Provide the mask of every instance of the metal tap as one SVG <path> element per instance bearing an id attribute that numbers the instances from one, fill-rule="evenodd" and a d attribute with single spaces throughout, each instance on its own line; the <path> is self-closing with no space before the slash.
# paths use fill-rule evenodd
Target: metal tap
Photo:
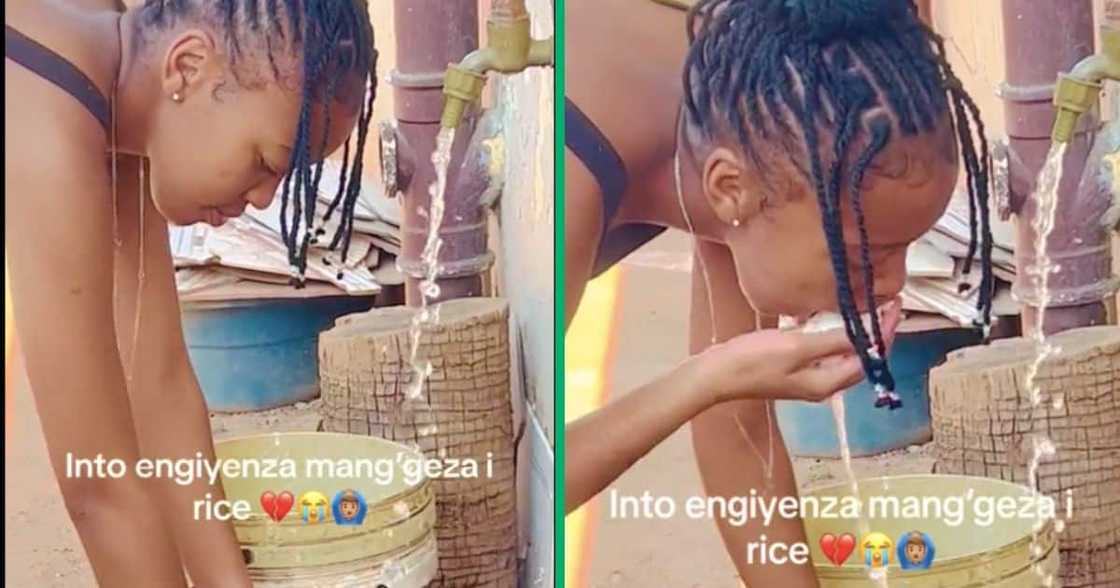
<path id="1" fill-rule="evenodd" d="M 530 29 L 530 19 L 524 0 L 495 1 L 487 22 L 488 46 L 467 54 L 460 63 L 449 65 L 444 80 L 444 107 L 440 123 L 443 128 L 455 128 L 459 126 L 467 106 L 479 99 L 486 82 L 486 73 L 493 71 L 506 74 L 520 72 L 531 66 L 554 66 L 554 45 L 553 36 L 546 39 L 532 39 Z"/>
<path id="2" fill-rule="evenodd" d="M 1090 110 L 1097 104 L 1104 80 L 1120 80 L 1120 29 L 1104 24 L 1101 28 L 1101 50 L 1078 63 L 1070 73 L 1060 75 L 1054 97 L 1054 104 L 1057 109 L 1052 135 L 1053 142 L 1068 143 L 1073 137 L 1079 116 Z"/>

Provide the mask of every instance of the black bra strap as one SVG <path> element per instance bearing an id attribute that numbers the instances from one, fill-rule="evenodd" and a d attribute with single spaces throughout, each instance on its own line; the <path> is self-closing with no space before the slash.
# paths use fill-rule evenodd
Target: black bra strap
<path id="1" fill-rule="evenodd" d="M 5 56 L 55 85 L 72 96 L 80 103 L 97 119 L 108 134 L 111 127 L 111 120 L 109 102 L 91 80 L 73 64 L 50 49 L 42 45 L 11 27 L 6 25 L 5 29 Z"/>
<path id="2" fill-rule="evenodd" d="M 584 164 L 599 184 L 602 194 L 604 211 L 604 232 L 620 206 L 627 187 L 628 179 L 624 162 L 613 146 L 600 130 L 571 100 L 565 99 L 565 144 Z"/>

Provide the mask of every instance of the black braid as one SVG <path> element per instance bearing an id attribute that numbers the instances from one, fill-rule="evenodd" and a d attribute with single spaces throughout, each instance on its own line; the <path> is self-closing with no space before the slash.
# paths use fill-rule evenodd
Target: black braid
<path id="1" fill-rule="evenodd" d="M 684 107 L 688 121 L 710 138 L 730 128 L 757 165 L 761 151 L 753 143 L 777 137 L 816 194 L 837 287 L 838 302 L 848 336 L 855 345 L 871 383 L 893 391 L 894 383 L 885 361 L 885 347 L 877 314 L 871 313 L 871 332 L 878 357 L 871 356 L 872 343 L 855 304 L 843 234 L 841 191 L 846 178 L 859 231 L 864 295 L 874 304 L 874 277 L 861 198 L 861 185 L 868 167 L 893 137 L 935 132 L 939 120 L 952 121 L 966 174 L 973 230 L 966 272 L 979 247 L 983 272 L 978 306 L 983 327 L 990 323 L 994 277 L 991 270 L 992 239 L 989 218 L 989 188 L 990 158 L 979 111 L 954 74 L 945 53 L 943 39 L 922 22 L 911 0 L 699 0 L 689 13 L 687 28 L 690 46 L 683 73 Z M 823 161 L 824 143 L 817 128 L 831 128 L 831 161 Z M 894 117 L 879 116 L 864 122 L 864 114 L 879 107 L 890 111 Z M 859 140 L 864 144 L 859 153 L 849 154 Z"/>
<path id="2" fill-rule="evenodd" d="M 362 162 L 377 84 L 376 70 L 377 54 L 365 0 L 146 0 L 141 10 L 142 22 L 154 28 L 166 28 L 183 18 L 199 19 L 219 30 L 226 42 L 235 79 L 239 80 L 237 62 L 244 62 L 250 48 L 258 48 L 267 58 L 266 69 L 277 83 L 284 82 L 282 63 L 296 64 L 301 96 L 301 107 L 288 170 L 281 183 L 281 237 L 288 250 L 289 261 L 297 273 L 295 284 L 301 287 L 307 264 L 307 255 L 315 230 L 316 236 L 323 231 L 313 227 L 328 133 L 331 126 L 331 104 L 337 99 L 345 99 L 339 89 L 357 82 L 365 91 L 365 99 L 359 101 L 358 142 L 351 154 L 349 138 L 344 149 L 339 192 L 332 201 L 327 218 L 341 204 L 342 217 L 330 249 L 342 246 L 343 261 L 349 246 L 356 200 L 360 194 Z M 324 113 L 323 136 L 312 138 L 312 116 L 317 106 Z"/>
<path id="3" fill-rule="evenodd" d="M 871 263 L 868 232 L 862 207 L 862 184 L 864 176 L 873 159 L 888 144 L 890 137 L 890 126 L 888 121 L 880 118 L 871 123 L 871 138 L 869 144 L 856 160 L 854 164 L 849 186 L 852 196 L 852 204 L 857 220 L 857 226 L 860 238 L 860 255 L 864 268 L 871 268 Z M 878 350 L 881 357 L 886 357 L 886 350 L 877 313 L 870 313 L 873 333 L 878 345 Z M 864 272 L 864 287 L 867 300 L 874 300 L 874 278 L 871 272 Z"/>

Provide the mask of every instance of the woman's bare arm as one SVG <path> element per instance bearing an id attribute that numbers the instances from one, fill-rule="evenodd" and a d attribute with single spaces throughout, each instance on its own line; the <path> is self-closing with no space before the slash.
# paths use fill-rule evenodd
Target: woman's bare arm
<path id="1" fill-rule="evenodd" d="M 149 197 L 144 200 L 144 276 L 139 326 L 136 332 L 139 235 L 140 219 L 139 158 L 124 157 L 119 166 L 118 212 L 122 238 L 116 266 L 118 284 L 116 325 L 122 361 L 127 369 L 134 366 L 129 385 L 130 398 L 142 454 L 151 457 L 194 460 L 197 451 L 213 462 L 214 452 L 208 412 L 186 350 L 166 224 Z M 158 481 L 160 495 L 168 506 L 165 513 L 192 581 L 201 586 L 250 586 L 249 578 L 230 522 L 195 520 L 193 503 L 209 495 L 213 501 L 224 499 L 222 487 L 203 479 L 184 486 L 167 479 Z"/>
<path id="2" fill-rule="evenodd" d="M 698 386 L 698 375 L 683 366 L 629 393 L 566 426 L 565 495 L 565 509 L 568 514 L 600 492 L 654 447 L 710 404 L 708 398 Z"/>
<path id="3" fill-rule="evenodd" d="M 32 80 L 8 62 L 7 67 L 5 204 L 6 242 L 15 320 L 50 459 L 68 510 L 101 587 L 185 586 L 178 555 L 150 483 L 131 474 L 140 454 L 114 333 L 109 173 L 100 154 L 105 147 L 100 128 L 92 118 L 43 82 Z M 115 458 L 124 461 L 129 472 L 119 479 L 67 477 L 67 455 L 79 458 Z M 52 116 L 28 116 L 28 104 L 56 113 Z"/>

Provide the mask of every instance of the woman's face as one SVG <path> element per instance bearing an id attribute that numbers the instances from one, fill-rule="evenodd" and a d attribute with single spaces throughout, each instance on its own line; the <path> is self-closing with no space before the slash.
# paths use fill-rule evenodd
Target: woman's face
<path id="1" fill-rule="evenodd" d="M 906 278 L 906 255 L 908 246 L 933 226 L 947 207 L 958 178 L 956 148 L 951 129 L 947 121 L 938 132 L 891 140 L 873 161 L 863 180 L 861 198 L 874 282 L 874 304 L 868 304 L 864 286 L 864 266 L 860 249 L 860 237 L 849 186 L 842 187 L 842 227 L 854 297 L 861 312 L 895 298 L 901 291 Z M 769 185 L 754 197 L 761 203 L 728 232 L 727 241 L 733 253 L 742 291 L 760 312 L 770 315 L 802 316 L 818 311 L 838 311 L 837 289 L 816 192 L 787 159 L 787 170 L 775 165 L 767 181 L 744 172 L 746 191 L 752 186 Z"/>
<path id="2" fill-rule="evenodd" d="M 301 107 L 299 84 L 270 80 L 245 87 L 234 78 L 224 55 L 209 52 L 205 40 L 188 38 L 170 48 L 162 81 L 164 97 L 157 106 L 148 135 L 146 151 L 150 159 L 154 203 L 169 222 L 181 225 L 204 221 L 217 225 L 240 215 L 249 204 L 263 209 L 270 204 L 289 165 Z M 361 101 L 348 99 L 347 104 L 335 101 L 331 104 L 330 128 L 326 130 L 322 104 L 313 108 L 311 142 L 314 161 L 339 148 L 354 127 Z M 269 68 L 267 64 L 239 63 L 238 68 Z M 327 133 L 326 150 L 320 150 L 324 129 Z M 180 100 L 170 98 L 177 93 Z"/>

